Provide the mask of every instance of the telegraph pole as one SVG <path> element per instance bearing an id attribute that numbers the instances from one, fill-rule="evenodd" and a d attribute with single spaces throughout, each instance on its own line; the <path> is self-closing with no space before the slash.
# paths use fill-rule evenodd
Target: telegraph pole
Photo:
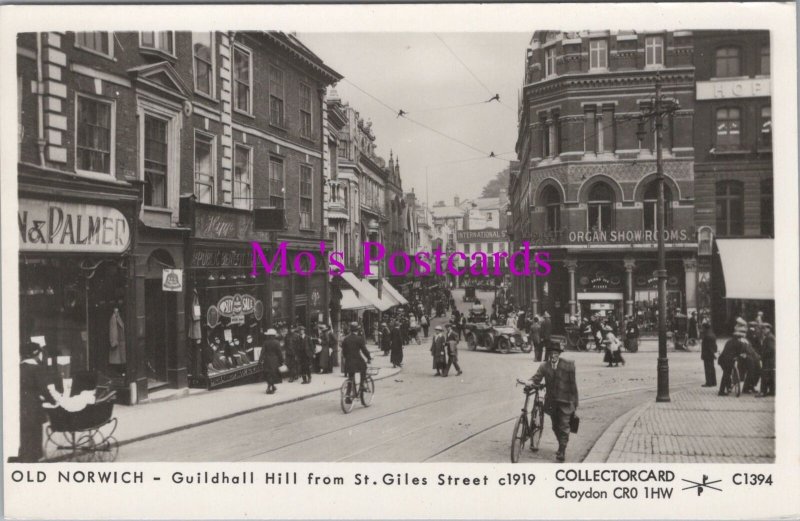
<path id="1" fill-rule="evenodd" d="M 666 316 L 666 292 L 667 276 L 664 239 L 666 222 L 665 215 L 664 180 L 663 170 L 662 141 L 663 120 L 661 92 L 661 76 L 657 72 L 655 87 L 655 99 L 654 106 L 656 149 L 656 175 L 658 191 L 657 208 L 657 220 L 656 227 L 657 231 L 658 263 L 657 273 L 658 283 L 658 350 L 657 373 L 657 402 L 670 402 L 669 385 L 669 368 L 667 354 Z"/>

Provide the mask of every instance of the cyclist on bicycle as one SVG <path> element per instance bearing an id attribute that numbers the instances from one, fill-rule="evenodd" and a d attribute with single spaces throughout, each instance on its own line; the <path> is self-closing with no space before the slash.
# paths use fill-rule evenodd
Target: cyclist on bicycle
<path id="1" fill-rule="evenodd" d="M 546 390 L 544 409 L 546 414 L 550 415 L 552 428 L 559 444 L 556 460 L 563 463 L 570 432 L 570 422 L 578 406 L 579 401 L 574 361 L 559 358 L 563 350 L 559 342 L 553 342 L 547 346 L 547 359 L 541 363 L 532 379 L 534 386 L 540 386 L 544 378 Z"/>
<path id="2" fill-rule="evenodd" d="M 366 363 L 372 361 L 371 357 L 365 343 L 364 337 L 356 334 L 358 327 L 357 322 L 351 323 L 350 333 L 342 342 L 341 349 L 342 353 L 344 370 L 348 378 L 353 384 L 353 388 L 355 388 L 355 373 L 360 373 L 360 384 L 362 386 L 365 379 L 367 366 Z M 346 397 L 348 404 L 352 399 L 352 397 Z"/>

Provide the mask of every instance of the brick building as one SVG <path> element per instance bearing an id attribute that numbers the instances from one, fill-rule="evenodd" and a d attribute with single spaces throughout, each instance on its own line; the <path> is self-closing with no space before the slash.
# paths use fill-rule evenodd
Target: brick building
<path id="1" fill-rule="evenodd" d="M 774 324 L 773 239 L 774 234 L 770 62 L 769 31 L 695 31 L 694 36 L 694 55 L 696 86 L 694 129 L 695 155 L 695 222 L 700 235 L 699 296 L 713 311 L 713 323 L 719 332 L 729 332 L 732 320 L 738 315 L 752 319 L 759 310 L 764 311 L 767 320 Z"/>
<path id="2" fill-rule="evenodd" d="M 196 33 L 166 31 L 21 34 L 18 38 L 18 71 L 20 130 L 19 194 L 23 241 L 20 249 L 21 337 L 42 336 L 63 371 L 94 370 L 109 376 L 124 400 L 135 404 L 162 387 L 183 388 L 190 383 L 210 387 L 254 374 L 253 357 L 263 329 L 280 321 L 309 325 L 327 314 L 325 263 L 318 259 L 318 273 L 310 277 L 251 277 L 252 253 L 249 241 L 258 241 L 270 257 L 278 241 L 288 241 L 290 262 L 302 249 L 317 250 L 323 238 L 322 103 L 326 86 L 342 78 L 292 36 L 276 32 Z M 264 207 L 285 208 L 286 228 L 275 237 L 254 229 L 253 210 Z M 109 337 L 118 338 L 124 339 L 125 348 L 110 349 Z M 53 229 L 45 235 L 37 232 L 40 220 Z"/>
<path id="3" fill-rule="evenodd" d="M 676 102 L 679 108 L 667 117 L 663 145 L 667 201 L 667 231 L 668 304 L 671 310 L 696 308 L 696 240 L 694 227 L 693 156 L 692 136 L 694 95 L 693 34 L 686 31 L 644 33 L 603 31 L 564 32 L 536 31 L 527 52 L 525 82 L 521 99 L 517 146 L 519 173 L 512 172 L 509 188 L 511 219 L 509 224 L 515 251 L 528 240 L 534 249 L 550 252 L 553 270 L 547 278 L 514 277 L 516 304 L 529 307 L 536 313 L 550 312 L 557 331 L 574 315 L 638 315 L 645 325 L 654 321 L 656 290 L 655 186 L 655 153 L 652 129 L 640 129 L 636 117 L 651 104 L 658 74 L 663 84 L 662 94 Z"/>

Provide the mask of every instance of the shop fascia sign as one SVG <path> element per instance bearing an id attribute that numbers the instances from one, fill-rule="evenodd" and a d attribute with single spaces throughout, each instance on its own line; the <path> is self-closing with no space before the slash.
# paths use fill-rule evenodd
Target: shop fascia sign
<path id="1" fill-rule="evenodd" d="M 703 81 L 697 82 L 696 95 L 696 100 L 730 99 L 760 97 L 766 97 L 771 95 L 771 87 L 770 78 L 758 78 L 752 79 L 749 78 L 745 79 L 719 80 Z"/>
<path id="2" fill-rule="evenodd" d="M 507 235 L 504 230 L 496 229 L 485 229 L 483 230 L 460 230 L 456 231 L 456 238 L 457 242 L 480 242 L 489 240 L 496 241 L 507 241 Z"/>
<path id="3" fill-rule="evenodd" d="M 658 235 L 654 230 L 594 230 L 560 231 L 541 234 L 532 234 L 531 244 L 567 244 L 571 245 L 606 244 L 655 244 L 658 240 Z M 695 233 L 693 229 L 680 228 L 664 230 L 664 239 L 666 243 L 687 243 L 696 241 Z"/>
<path id="4" fill-rule="evenodd" d="M 20 251 L 63 252 L 87 252 L 122 253 L 129 247 L 131 236 L 129 222 L 119 210 L 107 206 L 79 203 L 50 201 L 21 198 L 19 202 L 18 215 L 18 224 L 20 236 Z"/>

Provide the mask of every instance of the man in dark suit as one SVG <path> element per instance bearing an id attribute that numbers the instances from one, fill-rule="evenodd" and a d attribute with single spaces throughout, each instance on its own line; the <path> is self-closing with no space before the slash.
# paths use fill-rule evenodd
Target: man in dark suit
<path id="1" fill-rule="evenodd" d="M 716 387 L 717 383 L 714 363 L 718 349 L 715 336 L 708 322 L 704 322 L 702 325 L 703 332 L 701 348 L 701 358 L 704 364 L 705 378 L 706 381 L 703 387 Z"/>
<path id="2" fill-rule="evenodd" d="M 552 325 L 549 312 L 545 311 L 543 316 L 544 318 L 541 329 L 541 340 L 546 351 L 550 348 L 551 337 L 552 335 Z"/>
<path id="3" fill-rule="evenodd" d="M 579 401 L 574 361 L 559 358 L 562 351 L 560 344 L 547 344 L 547 360 L 541 363 L 536 373 L 532 379 L 534 385 L 539 386 L 544 378 L 546 388 L 545 401 L 545 411 L 551 418 L 552 429 L 558 441 L 559 446 L 556 456 L 556 460 L 563 463 L 570 432 L 570 421 L 578 407 Z"/>
<path id="4" fill-rule="evenodd" d="M 775 396 L 775 371 L 776 339 L 771 330 L 771 324 L 762 321 L 761 327 L 763 331 L 762 350 L 762 363 L 761 392 L 755 397 Z"/>
<path id="5" fill-rule="evenodd" d="M 446 344 L 447 342 L 446 351 L 447 359 L 444 371 L 444 376 L 448 376 L 451 365 L 455 368 L 459 377 L 462 373 L 462 372 L 458 363 L 458 354 L 457 345 L 459 341 L 459 336 L 454 329 L 453 324 L 449 323 L 446 326 Z"/>
<path id="6" fill-rule="evenodd" d="M 343 360 L 343 369 L 349 380 L 355 384 L 355 373 L 360 373 L 360 383 L 364 381 L 367 367 L 366 362 L 371 362 L 372 360 L 365 343 L 364 337 L 357 334 L 358 328 L 358 324 L 354 322 L 351 325 L 350 332 L 342 342 L 341 349 Z M 347 400 L 353 399 L 348 397 Z"/>
<path id="7" fill-rule="evenodd" d="M 311 365 L 314 358 L 315 348 L 314 342 L 310 337 L 306 335 L 306 331 L 304 325 L 298 328 L 299 335 L 295 338 L 294 350 L 298 373 L 303 379 L 302 383 L 307 384 L 311 382 Z"/>

